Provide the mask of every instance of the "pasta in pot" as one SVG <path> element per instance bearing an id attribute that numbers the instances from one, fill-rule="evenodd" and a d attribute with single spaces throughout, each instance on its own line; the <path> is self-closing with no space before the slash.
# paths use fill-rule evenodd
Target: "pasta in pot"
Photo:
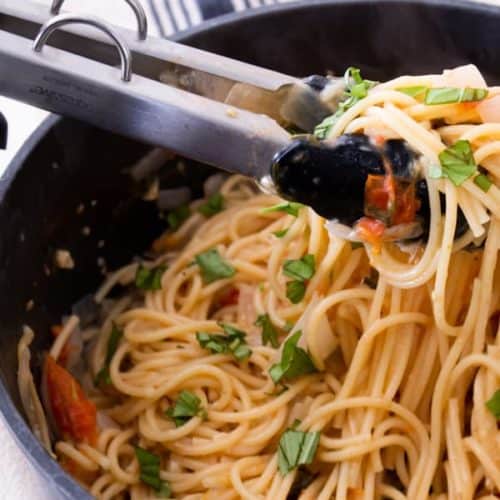
<path id="1" fill-rule="evenodd" d="M 45 373 L 47 396 L 43 398 L 57 431 L 54 449 L 61 463 L 97 498 L 145 498 L 159 496 L 190 499 L 346 499 L 363 498 L 422 499 L 493 498 L 500 493 L 500 339 L 498 318 L 500 307 L 500 191 L 500 120 L 487 105 L 499 92 L 492 87 L 479 99 L 430 105 L 421 99 L 425 89 L 488 89 L 477 69 L 468 66 L 438 75 L 403 77 L 373 87 L 329 126 L 326 142 L 346 133 L 364 133 L 374 141 L 403 138 L 418 155 L 427 186 L 431 213 L 428 239 L 415 251 L 387 242 L 379 251 L 372 244 L 357 245 L 329 233 L 324 220 L 311 209 L 262 193 L 246 178 L 230 176 L 216 193 L 172 213 L 171 229 L 153 245 L 159 256 L 155 262 L 133 263 L 109 276 L 95 296 L 103 309 L 99 323 L 77 331 L 85 340 L 86 372 L 71 375 L 65 346 L 78 324 L 76 316 L 67 320 L 47 357 Z M 475 171 L 460 183 L 454 182 L 452 173 L 432 173 L 442 151 L 465 140 L 473 152 Z M 469 231 L 455 240 L 458 206 L 467 220 Z M 116 283 L 131 285 L 119 300 L 106 297 Z M 445 212 L 441 212 L 440 193 L 445 196 Z"/>

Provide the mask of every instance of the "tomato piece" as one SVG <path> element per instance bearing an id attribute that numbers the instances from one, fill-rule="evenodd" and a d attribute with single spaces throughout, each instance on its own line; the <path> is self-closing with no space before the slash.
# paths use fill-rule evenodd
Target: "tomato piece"
<path id="1" fill-rule="evenodd" d="M 226 306 L 237 305 L 240 293 L 238 288 L 233 288 L 228 289 L 228 290 L 220 296 L 217 302 L 217 308 L 221 308 Z"/>
<path id="2" fill-rule="evenodd" d="M 379 252 L 381 248 L 383 237 L 385 230 L 385 224 L 379 220 L 369 217 L 362 217 L 356 224 L 356 231 L 360 239 L 365 242 L 371 244 L 375 252 Z"/>
<path id="3" fill-rule="evenodd" d="M 416 214 L 420 207 L 420 200 L 417 198 L 416 193 L 415 185 L 412 183 L 405 187 L 400 184 L 398 186 L 396 201 L 396 208 L 393 219 L 393 224 L 398 224 L 415 222 Z"/>
<path id="4" fill-rule="evenodd" d="M 74 377 L 64 368 L 56 362 L 52 356 L 48 355 L 45 360 L 45 374 L 47 386 L 47 390 L 53 416 L 60 432 L 66 438 L 70 438 L 78 442 L 85 442 L 91 444 L 95 443 L 97 436 L 96 406 L 87 399 L 81 387 Z"/>

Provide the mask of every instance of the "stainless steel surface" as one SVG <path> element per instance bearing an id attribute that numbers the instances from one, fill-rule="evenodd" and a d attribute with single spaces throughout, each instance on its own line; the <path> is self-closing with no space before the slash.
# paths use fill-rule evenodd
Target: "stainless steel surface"
<path id="1" fill-rule="evenodd" d="M 170 85 L 222 102 L 229 102 L 236 106 L 256 112 L 267 114 L 281 123 L 293 122 L 304 130 L 309 130 L 331 111 L 318 99 L 316 94 L 299 79 L 294 77 L 183 45 L 165 39 L 151 38 L 144 42 L 138 42 L 133 32 L 118 28 L 114 30 L 125 38 L 134 56 L 134 73 L 150 78 L 157 79 L 161 76 L 162 80 Z M 32 37 L 47 19 L 47 12 L 29 1 L 20 3 L 15 0 L 3 0 L 3 4 L 0 8 L 0 28 L 17 35 Z M 102 62 L 110 62 L 109 41 L 100 34 L 82 27 L 66 27 L 63 35 L 53 43 L 57 47 Z M 255 97 L 251 100 L 240 98 L 249 93 Z"/>
<path id="2" fill-rule="evenodd" d="M 130 82 L 125 84 L 112 69 L 102 63 L 52 47 L 46 46 L 42 53 L 33 52 L 31 40 L 0 30 L 0 93 L 8 97 L 15 98 L 42 108 L 85 121 L 106 129 L 150 143 L 164 146 L 188 157 L 235 172 L 259 178 L 266 175 L 273 155 L 289 142 L 289 134 L 269 117 L 235 109 L 203 97 L 177 89 L 135 74 Z"/>
<path id="3" fill-rule="evenodd" d="M 148 26 L 146 14 L 142 5 L 138 0 L 125 0 L 127 4 L 131 7 L 137 19 L 138 27 L 138 32 L 139 40 L 144 40 L 147 38 Z M 51 7 L 51 14 L 58 15 L 65 0 L 53 0 Z"/>
<path id="4" fill-rule="evenodd" d="M 44 24 L 33 43 L 33 50 L 36 52 L 41 52 L 43 47 L 53 32 L 62 27 L 69 24 L 83 24 L 94 27 L 104 32 L 115 42 L 121 61 L 122 75 L 121 77 L 124 82 L 129 82 L 131 79 L 131 69 L 132 57 L 129 49 L 122 37 L 116 33 L 105 23 L 95 18 L 88 16 L 68 14 L 61 14 L 51 19 Z"/>

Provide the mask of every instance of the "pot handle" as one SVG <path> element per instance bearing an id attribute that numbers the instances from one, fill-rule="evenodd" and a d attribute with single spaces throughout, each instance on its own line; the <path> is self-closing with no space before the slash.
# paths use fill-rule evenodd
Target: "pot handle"
<path id="1" fill-rule="evenodd" d="M 7 141 L 8 129 L 7 121 L 4 115 L 0 112 L 0 149 L 6 149 L 7 145 Z"/>
<path id="2" fill-rule="evenodd" d="M 95 27 L 106 33 L 115 42 L 121 61 L 121 69 L 122 73 L 121 77 L 124 82 L 130 82 L 132 73 L 131 71 L 132 57 L 131 53 L 123 38 L 103 22 L 96 18 L 89 16 L 67 14 L 63 14 L 55 17 L 46 22 L 41 28 L 33 43 L 32 49 L 36 52 L 41 52 L 43 47 L 53 32 L 65 25 L 70 24 L 83 24 Z"/>
<path id="3" fill-rule="evenodd" d="M 148 26 L 147 23 L 147 17 L 143 7 L 139 0 L 125 0 L 127 4 L 131 7 L 137 19 L 139 40 L 145 40 L 147 37 Z M 60 13 L 60 10 L 65 0 L 53 0 L 51 8 L 51 13 L 56 15 Z"/>

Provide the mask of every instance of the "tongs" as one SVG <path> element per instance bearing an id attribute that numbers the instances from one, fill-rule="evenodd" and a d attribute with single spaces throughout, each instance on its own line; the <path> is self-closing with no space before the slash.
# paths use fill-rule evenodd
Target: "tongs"
<path id="1" fill-rule="evenodd" d="M 364 190 L 369 174 L 384 174 L 382 156 L 368 143 L 359 144 L 359 138 L 346 138 L 333 148 L 317 141 L 310 134 L 318 123 L 332 112 L 345 87 L 343 80 L 314 76 L 304 80 L 162 39 L 147 38 L 147 25 L 143 10 L 137 0 L 126 0 L 137 16 L 139 33 L 111 26 L 98 19 L 87 15 L 58 14 L 64 0 L 54 0 L 51 13 L 42 6 L 27 1 L 3 0 L 0 9 L 0 93 L 50 111 L 82 120 L 111 131 L 172 150 L 186 157 L 254 178 L 267 188 L 289 199 L 310 205 L 322 216 L 350 225 L 364 215 Z M 287 132 L 286 126 L 301 129 L 306 135 L 298 137 Z M 326 104 L 320 94 L 327 86 L 331 105 Z M 114 67 L 117 52 L 120 60 L 121 71 Z M 353 154 L 360 158 L 353 169 Z"/>

